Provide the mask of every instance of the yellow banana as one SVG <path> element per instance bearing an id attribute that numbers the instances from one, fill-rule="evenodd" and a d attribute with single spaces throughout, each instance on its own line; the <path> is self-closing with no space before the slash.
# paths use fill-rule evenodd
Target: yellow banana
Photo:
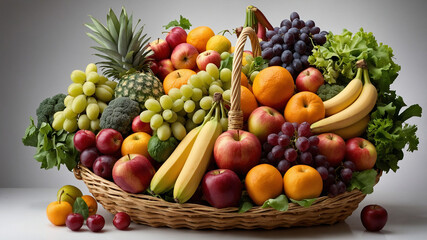
<path id="1" fill-rule="evenodd" d="M 362 91 L 357 99 L 349 106 L 343 110 L 333 115 L 326 118 L 320 120 L 312 124 L 311 127 L 312 132 L 315 134 L 326 132 L 331 132 L 331 131 L 349 126 L 357 122 L 370 113 L 370 112 L 375 106 L 378 94 L 374 85 L 370 82 L 368 70 L 364 68 L 364 85 Z"/>
<path id="2" fill-rule="evenodd" d="M 155 194 L 160 194 L 172 189 L 178 176 L 181 171 L 188 156 L 200 131 L 201 127 L 197 127 L 190 131 L 179 144 L 173 152 L 165 162 L 161 166 L 157 171 L 153 177 L 150 184 L 150 190 Z"/>
<path id="3" fill-rule="evenodd" d="M 218 137 L 222 132 L 219 115 L 219 109 L 217 109 L 214 118 L 206 122 L 202 127 L 187 159 L 175 183 L 173 194 L 175 201 L 179 203 L 184 203 L 191 198 L 197 189 L 205 173 L 210 162 L 215 142 Z"/>
<path id="4" fill-rule="evenodd" d="M 334 133 L 340 136 L 345 140 L 355 137 L 361 136 L 365 131 L 367 127 L 370 120 L 369 114 L 357 122 L 349 126 L 339 129 L 332 131 L 332 133 Z"/>
<path id="5" fill-rule="evenodd" d="M 325 112 L 325 116 L 330 116 L 339 112 L 346 108 L 350 105 L 357 99 L 361 92 L 363 87 L 362 78 L 363 70 L 362 68 L 358 68 L 356 76 L 353 80 L 349 82 L 347 86 L 339 93 L 335 96 L 328 100 L 324 102 Z"/>

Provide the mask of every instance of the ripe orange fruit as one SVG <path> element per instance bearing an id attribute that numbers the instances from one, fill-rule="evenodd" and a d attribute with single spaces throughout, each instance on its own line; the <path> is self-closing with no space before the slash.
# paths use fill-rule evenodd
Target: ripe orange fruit
<path id="1" fill-rule="evenodd" d="M 249 86 L 249 81 L 246 75 L 242 72 L 241 73 L 241 86 L 243 86 L 249 89 L 250 85 Z"/>
<path id="2" fill-rule="evenodd" d="M 296 165 L 287 170 L 283 178 L 283 184 L 285 193 L 287 197 L 292 199 L 297 200 L 309 199 L 319 197 L 322 191 L 323 187 L 323 182 L 320 173 L 315 169 L 307 165 Z"/>
<path id="3" fill-rule="evenodd" d="M 223 52 L 229 52 L 231 47 L 231 43 L 229 39 L 222 35 L 215 35 L 208 40 L 206 44 L 206 50 L 214 50 L 218 52 L 220 54 Z"/>
<path id="4" fill-rule="evenodd" d="M 81 198 L 84 200 L 88 207 L 89 211 L 89 216 L 92 215 L 96 214 L 98 207 L 98 205 L 96 201 L 92 196 L 88 195 L 83 195 Z"/>
<path id="5" fill-rule="evenodd" d="M 259 72 L 255 78 L 252 86 L 253 92 L 256 98 L 260 104 L 274 108 L 278 110 L 282 111 L 288 101 L 294 93 L 294 81 L 289 71 L 284 68 L 280 66 L 272 66 L 264 69 Z"/>
<path id="6" fill-rule="evenodd" d="M 206 49 L 206 45 L 208 41 L 211 37 L 215 36 L 215 34 L 212 29 L 206 26 L 201 26 L 194 28 L 188 32 L 186 42 L 192 45 L 197 49 L 199 53 L 204 52 Z"/>
<path id="7" fill-rule="evenodd" d="M 168 94 L 169 90 L 173 88 L 177 88 L 179 89 L 182 85 L 187 84 L 189 77 L 197 73 L 195 71 L 188 69 L 178 69 L 168 74 L 165 78 L 163 82 L 163 87 L 166 94 Z"/>
<path id="8" fill-rule="evenodd" d="M 71 204 L 65 201 L 55 201 L 50 203 L 47 207 L 46 212 L 48 218 L 51 223 L 57 226 L 60 226 L 65 225 L 66 219 L 68 214 L 72 213 L 73 211 Z"/>
<path id="9" fill-rule="evenodd" d="M 244 121 L 247 121 L 249 117 L 253 110 L 255 110 L 258 106 L 258 104 L 255 97 L 251 91 L 247 88 L 245 86 L 241 86 L 241 110 L 243 111 Z"/>
<path id="10" fill-rule="evenodd" d="M 122 144 L 121 148 L 121 152 L 123 156 L 129 154 L 140 154 L 145 156 L 145 157 L 149 158 L 148 148 L 148 144 L 149 140 L 151 137 L 150 135 L 144 132 L 137 132 L 132 134 L 125 138 Z"/>
<path id="11" fill-rule="evenodd" d="M 304 91 L 298 93 L 291 97 L 287 104 L 285 108 L 284 115 L 286 121 L 291 122 L 296 122 L 298 123 L 307 122 L 311 124 L 325 117 L 325 110 L 323 102 L 319 96 L 314 93 L 308 91 Z"/>
<path id="12" fill-rule="evenodd" d="M 257 205 L 262 205 L 266 200 L 277 197 L 282 193 L 283 189 L 283 185 L 282 176 L 280 172 L 273 166 L 269 164 L 259 164 L 251 169 L 247 174 L 245 178 L 245 183 L 246 189 L 249 195 L 253 202 Z"/>

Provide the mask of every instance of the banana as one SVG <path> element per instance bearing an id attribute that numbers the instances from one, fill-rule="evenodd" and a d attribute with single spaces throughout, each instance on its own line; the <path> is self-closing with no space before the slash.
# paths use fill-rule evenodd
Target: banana
<path id="1" fill-rule="evenodd" d="M 200 131 L 201 127 L 197 127 L 192 130 L 188 133 L 169 157 L 161 166 L 155 174 L 152 179 L 150 185 L 150 190 L 155 194 L 160 194 L 172 189 L 178 176 L 181 171 L 188 156 L 193 146 Z"/>
<path id="2" fill-rule="evenodd" d="M 353 80 L 349 82 L 347 86 L 338 94 L 332 98 L 324 102 L 325 112 L 325 116 L 330 116 L 339 112 L 346 108 L 350 105 L 357 99 L 361 92 L 363 87 L 362 78 L 363 70 L 362 68 L 358 68 L 356 76 Z"/>
<path id="3" fill-rule="evenodd" d="M 361 136 L 365 131 L 367 127 L 370 120 L 370 118 L 369 114 L 367 115 L 357 122 L 353 124 L 343 128 L 332 131 L 332 133 L 334 133 L 340 136 L 345 140 L 355 137 Z"/>
<path id="4" fill-rule="evenodd" d="M 349 126 L 357 122 L 370 113 L 370 112 L 375 106 L 378 94 L 376 89 L 374 85 L 370 82 L 368 70 L 364 68 L 364 85 L 362 91 L 357 99 L 349 106 L 343 110 L 333 115 L 323 119 L 316 122 L 311 125 L 311 129 L 314 134 L 328 132 Z"/>
<path id="5" fill-rule="evenodd" d="M 179 203 L 184 203 L 191 198 L 197 189 L 205 173 L 210 162 L 215 142 L 218 137 L 222 132 L 222 127 L 220 123 L 219 111 L 219 106 L 217 106 L 215 117 L 205 123 L 202 127 L 199 133 L 188 157 L 175 183 L 173 194 L 175 201 Z"/>

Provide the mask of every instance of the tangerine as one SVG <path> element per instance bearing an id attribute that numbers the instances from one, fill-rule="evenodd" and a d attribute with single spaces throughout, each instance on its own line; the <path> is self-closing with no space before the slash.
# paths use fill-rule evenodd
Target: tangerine
<path id="1" fill-rule="evenodd" d="M 194 46 L 198 51 L 200 53 L 204 52 L 206 49 L 206 45 L 209 39 L 215 35 L 214 31 L 210 28 L 206 26 L 201 26 L 194 28 L 188 32 L 186 42 Z"/>
<path id="2" fill-rule="evenodd" d="M 57 226 L 60 226 L 65 225 L 66 219 L 68 215 L 69 214 L 73 212 L 73 208 L 69 202 L 65 201 L 61 201 L 61 199 L 63 192 L 62 192 L 59 198 L 59 201 L 55 201 L 50 203 L 47 207 L 46 212 L 48 218 L 51 223 Z"/>
<path id="3" fill-rule="evenodd" d="M 143 155 L 148 158 L 151 158 L 149 157 L 148 148 L 148 143 L 151 137 L 148 133 L 142 132 L 137 132 L 132 134 L 125 138 L 122 144 L 121 149 L 122 156 L 124 156 L 130 154 L 139 154 Z"/>
<path id="4" fill-rule="evenodd" d="M 96 214 L 98 207 L 98 205 L 96 201 L 92 196 L 88 195 L 83 195 L 81 198 L 84 200 L 88 207 L 89 212 L 89 216 L 92 215 Z"/>
<path id="5" fill-rule="evenodd" d="M 320 174 L 317 170 L 310 166 L 306 165 L 296 165 L 287 170 L 283 178 L 283 185 L 285 193 L 287 197 L 299 201 L 305 199 L 309 199 L 319 197 L 322 191 L 323 187 L 323 181 Z"/>
<path id="6" fill-rule="evenodd" d="M 255 78 L 252 87 L 253 92 L 256 98 L 260 104 L 274 108 L 278 110 L 282 111 L 288 101 L 294 93 L 294 81 L 289 71 L 284 68 L 280 66 L 272 66 L 264 69 L 259 72 Z"/>
<path id="7" fill-rule="evenodd" d="M 167 75 L 163 81 L 163 87 L 166 94 L 168 94 L 169 90 L 173 88 L 177 88 L 179 89 L 182 85 L 187 84 L 189 77 L 197 73 L 195 71 L 188 69 L 177 69 L 179 70 L 175 70 Z"/>
<path id="8" fill-rule="evenodd" d="M 286 121 L 291 122 L 296 122 L 298 123 L 307 122 L 311 124 L 325 117 L 325 110 L 323 102 L 320 97 L 316 94 L 308 91 L 304 91 L 298 93 L 291 97 L 288 102 L 285 108 L 284 115 Z"/>
<path id="9" fill-rule="evenodd" d="M 241 86 L 241 109 L 243 113 L 244 121 L 247 121 L 250 115 L 258 106 L 258 104 L 255 97 L 251 91 L 246 87 L 245 86 Z"/>
<path id="10" fill-rule="evenodd" d="M 282 193 L 283 189 L 283 185 L 282 176 L 278 169 L 273 166 L 269 164 L 260 164 L 250 169 L 245 178 L 245 185 L 249 196 L 256 205 L 262 205 L 266 200 L 277 197 Z"/>

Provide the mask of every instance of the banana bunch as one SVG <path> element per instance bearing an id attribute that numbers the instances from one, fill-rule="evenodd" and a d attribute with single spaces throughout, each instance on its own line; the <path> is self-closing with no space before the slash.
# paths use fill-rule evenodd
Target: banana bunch
<path id="1" fill-rule="evenodd" d="M 155 194 L 165 193 L 173 188 L 173 196 L 176 202 L 180 203 L 184 203 L 190 199 L 196 191 L 207 169 L 210 162 L 214 146 L 216 140 L 223 130 L 220 122 L 223 106 L 219 99 L 213 105 L 210 111 L 205 118 L 204 124 L 192 130 L 187 134 L 174 151 L 158 170 L 153 177 L 150 184 L 150 190 Z"/>
<path id="2" fill-rule="evenodd" d="M 326 118 L 319 120 L 311 125 L 311 129 L 314 134 L 318 134 L 326 132 L 331 132 L 336 133 L 346 139 L 357 136 L 360 136 L 365 130 L 369 121 L 369 114 L 374 107 L 376 103 L 378 95 L 377 91 L 374 85 L 370 82 L 368 69 L 367 71 L 366 66 L 364 62 L 358 62 L 358 70 L 355 78 L 338 94 L 332 98 L 324 102 Z M 362 76 L 363 74 L 364 84 L 362 84 Z"/>

